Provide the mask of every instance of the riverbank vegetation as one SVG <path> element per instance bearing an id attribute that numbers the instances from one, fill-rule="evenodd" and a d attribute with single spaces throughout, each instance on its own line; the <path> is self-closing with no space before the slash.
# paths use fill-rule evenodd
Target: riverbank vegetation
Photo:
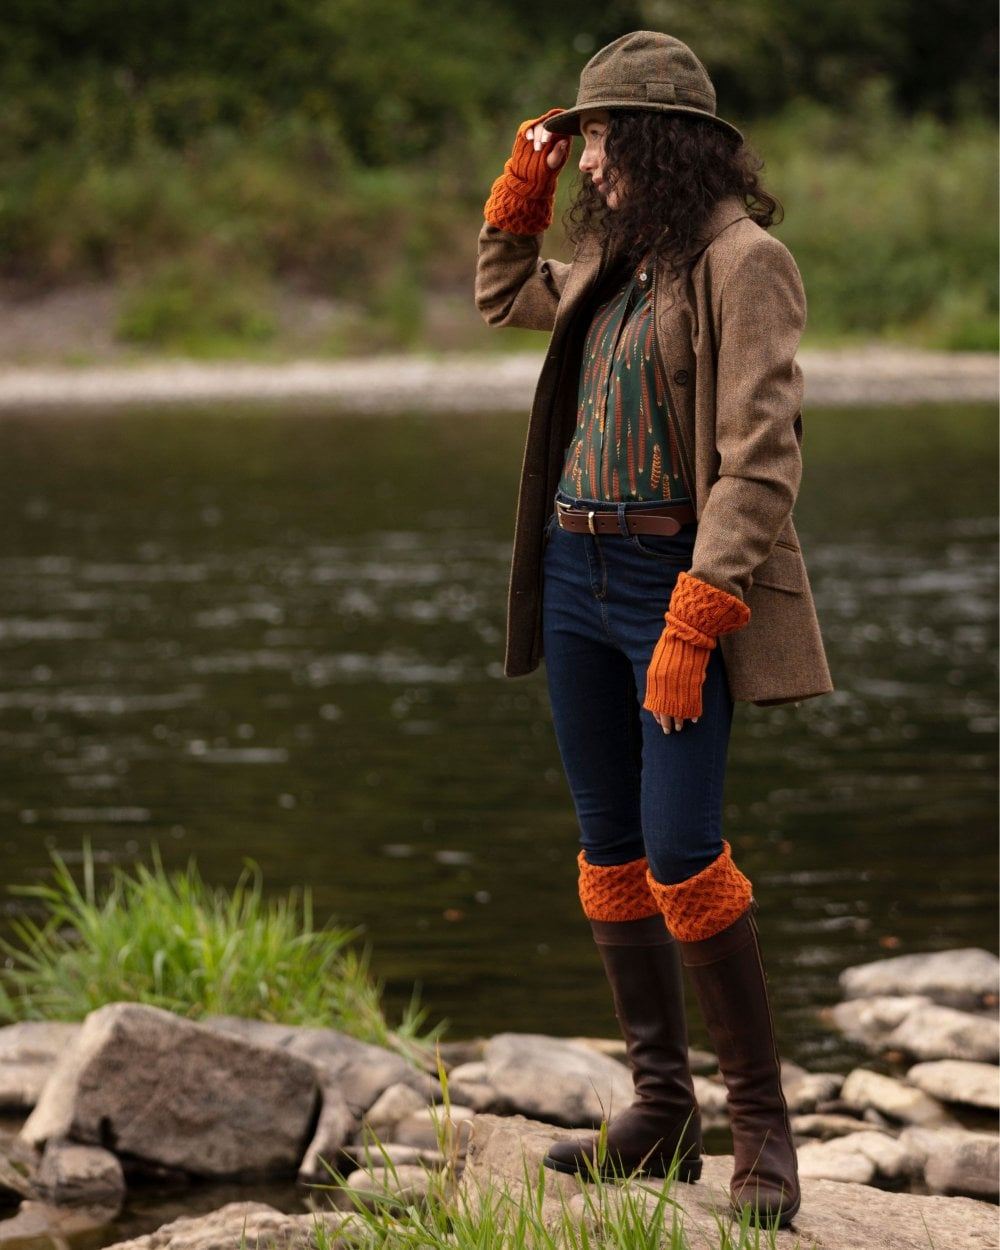
<path id="1" fill-rule="evenodd" d="M 335 925 L 315 927 L 309 891 L 268 898 L 258 869 L 249 864 L 231 889 L 212 887 L 203 880 L 193 859 L 183 871 L 167 872 L 154 848 L 150 864 L 115 868 L 99 882 L 90 847 L 83 848 L 81 884 L 64 859 L 54 852 L 51 883 L 10 888 L 24 905 L 10 922 L 11 936 L 0 941 L 0 1020 L 38 1019 L 78 1020 L 107 1003 L 125 1001 L 150 1004 L 193 1019 L 214 1015 L 234 1015 L 286 1024 L 336 1028 L 363 1040 L 408 1052 L 433 1042 L 441 1029 L 426 1027 L 426 1013 L 414 998 L 396 1027 L 389 1025 L 381 1006 L 382 986 L 370 973 L 370 951 L 356 948 L 357 932 Z"/>
<path id="2" fill-rule="evenodd" d="M 10 53 L 0 71 L 6 105 L 0 127 L 0 280 L 8 302 L 95 284 L 115 297 L 101 306 L 117 351 L 280 357 L 294 352 L 333 356 L 385 349 L 524 346 L 518 334 L 490 335 L 471 306 L 471 278 L 482 206 L 521 119 L 574 98 L 579 69 L 592 51 L 625 30 L 663 28 L 690 42 L 712 71 L 723 114 L 738 123 L 765 161 L 765 182 L 785 206 L 786 220 L 775 228 L 800 264 L 811 304 L 807 340 L 814 345 L 885 338 L 929 347 L 991 349 L 997 346 L 996 158 L 992 15 L 962 0 L 929 9 L 918 0 L 873 0 L 861 25 L 850 1 L 783 6 L 776 0 L 747 0 L 733 22 L 653 0 L 585 1 L 568 12 L 450 0 L 421 8 L 396 0 L 307 5 L 278 0 L 257 15 L 230 0 L 141 6 L 113 13 L 95 0 L 28 6 L 20 0 L 0 15 L 0 38 Z M 569 254 L 558 225 L 545 243 L 555 256 Z M 566 209 L 574 175 L 562 178 L 559 210 Z"/>

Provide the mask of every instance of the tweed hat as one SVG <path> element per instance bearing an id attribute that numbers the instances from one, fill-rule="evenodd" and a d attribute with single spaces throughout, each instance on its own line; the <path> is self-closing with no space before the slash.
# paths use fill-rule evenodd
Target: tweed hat
<path id="1" fill-rule="evenodd" d="M 706 117 L 742 142 L 744 136 L 734 125 L 715 115 L 716 93 L 705 67 L 687 45 L 671 35 L 650 31 L 635 31 L 621 37 L 595 53 L 582 70 L 576 104 L 546 121 L 545 129 L 557 134 L 580 134 L 580 114 L 594 109 L 632 109 L 684 113 Z"/>

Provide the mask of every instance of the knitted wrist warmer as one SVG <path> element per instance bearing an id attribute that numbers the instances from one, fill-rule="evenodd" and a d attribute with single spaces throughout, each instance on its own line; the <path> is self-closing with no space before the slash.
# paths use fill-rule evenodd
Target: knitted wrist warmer
<path id="1" fill-rule="evenodd" d="M 647 672 L 647 685 L 643 707 L 651 712 L 681 718 L 698 717 L 702 710 L 701 692 L 711 651 L 717 644 L 717 636 L 740 629 L 748 623 L 752 611 L 744 601 L 681 570 L 678 576 L 665 617 L 667 624 L 654 650 Z"/>
<path id="2" fill-rule="evenodd" d="M 541 234 L 551 223 L 558 175 L 569 154 L 568 144 L 563 161 L 556 170 L 548 167 L 547 158 L 552 149 L 552 143 L 545 144 L 536 152 L 532 141 L 525 138 L 525 131 L 564 110 L 555 107 L 539 118 L 523 121 L 518 130 L 511 156 L 505 164 L 503 174 L 494 181 L 489 198 L 484 207 L 484 217 L 489 224 L 514 234 L 527 235 Z"/>
<path id="3" fill-rule="evenodd" d="M 579 894 L 584 913 L 588 919 L 603 921 L 626 921 L 642 919 L 656 914 L 659 908 L 650 890 L 647 878 L 648 863 L 645 857 L 614 866 L 598 866 L 590 864 L 581 849 L 577 858 L 579 869 Z"/>
<path id="4" fill-rule="evenodd" d="M 674 884 L 659 883 L 647 869 L 647 879 L 650 890 L 664 916 L 667 928 L 676 939 L 682 941 L 696 941 L 712 936 L 736 921 L 749 907 L 752 896 L 752 884 L 733 862 L 730 843 L 723 838 L 723 850 L 710 864 L 690 878 Z"/>

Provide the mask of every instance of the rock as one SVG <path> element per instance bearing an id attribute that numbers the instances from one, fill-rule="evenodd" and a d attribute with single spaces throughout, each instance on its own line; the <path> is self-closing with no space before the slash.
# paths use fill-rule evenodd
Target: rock
<path id="1" fill-rule="evenodd" d="M 814 1112 L 819 1105 L 838 1097 L 844 1078 L 841 1074 L 820 1072 L 814 1073 L 804 1072 L 798 1079 L 784 1080 L 784 1064 L 782 1070 L 784 1091 L 790 1114 Z"/>
<path id="2" fill-rule="evenodd" d="M 995 1111 L 1000 1110 L 1000 1071 L 995 1065 L 961 1060 L 943 1060 L 920 1062 L 912 1066 L 906 1074 L 906 1080 L 931 1096 L 947 1102 L 960 1103 Z"/>
<path id="3" fill-rule="evenodd" d="M 808 1143 L 798 1148 L 800 1176 L 819 1179 L 868 1184 L 881 1181 L 905 1179 L 914 1173 L 918 1166 L 918 1162 L 905 1144 L 888 1134 L 864 1131 L 835 1138 L 829 1141 Z"/>
<path id="4" fill-rule="evenodd" d="M 494 1110 L 501 1113 L 506 1110 L 496 1090 L 489 1081 L 486 1063 L 480 1060 L 457 1066 L 448 1073 L 448 1088 L 451 1101 L 471 1107 L 478 1112 Z"/>
<path id="5" fill-rule="evenodd" d="M 452 1068 L 468 1063 L 482 1060 L 486 1043 L 486 1038 L 445 1041 L 436 1043 L 436 1049 L 449 1073 Z"/>
<path id="6" fill-rule="evenodd" d="M 100 1147 L 78 1145 L 70 1142 L 50 1141 L 46 1145 L 36 1180 L 37 1187 L 43 1198 L 57 1205 L 85 1205 L 112 1206 L 122 1203 L 126 1188 L 122 1165 L 114 1154 Z"/>
<path id="7" fill-rule="evenodd" d="M 896 1079 L 858 1067 L 848 1075 L 843 1084 L 840 1097 L 843 1104 L 861 1113 L 873 1107 L 877 1112 L 906 1123 L 932 1125 L 953 1123 L 952 1118 L 942 1105 L 925 1093 Z"/>
<path id="8" fill-rule="evenodd" d="M 314 1067 L 291 1054 L 250 1044 L 153 1007 L 126 1003 L 109 1005 L 88 1015 L 76 1044 L 61 1058 L 36 1108 L 22 1129 L 22 1139 L 37 1146 L 53 1139 L 70 1139 L 82 1144 L 102 1145 L 149 1161 L 204 1176 L 258 1175 L 296 1171 L 312 1127 L 318 1093 Z"/>
<path id="9" fill-rule="evenodd" d="M 868 1131 L 868 1125 L 863 1121 L 850 1116 L 832 1113 L 811 1113 L 790 1116 L 790 1123 L 794 1136 L 803 1137 L 812 1137 L 828 1140 L 845 1136 L 849 1134 Z"/>
<path id="10" fill-rule="evenodd" d="M 377 1140 L 393 1140 L 393 1132 L 400 1121 L 413 1112 L 425 1110 L 427 1105 L 426 1100 L 410 1086 L 397 1083 L 383 1091 L 364 1117 L 363 1129 L 368 1131 L 363 1139 L 367 1140 L 373 1134 Z"/>
<path id="11" fill-rule="evenodd" d="M 356 1118 L 364 1115 L 383 1091 L 391 1085 L 400 1083 L 410 1085 L 430 1103 L 440 1098 L 440 1087 L 436 1080 L 412 1067 L 400 1056 L 384 1048 L 361 1041 L 337 1030 L 276 1025 L 237 1017 L 218 1016 L 208 1018 L 204 1023 L 210 1027 L 263 1045 L 272 1046 L 303 1058 L 316 1065 L 323 1085 L 335 1084 Z"/>
<path id="12" fill-rule="evenodd" d="M 72 1241 L 78 1240 L 88 1244 L 101 1244 L 94 1236 L 117 1219 L 120 1209 L 118 1205 L 106 1207 L 79 1207 L 57 1206 L 35 1201 L 24 1201 L 13 1217 L 0 1221 L 0 1250 L 24 1250 L 28 1247 L 54 1247 L 62 1250 Z"/>
<path id="13" fill-rule="evenodd" d="M 449 1096 L 454 1102 L 470 1107 L 476 1112 L 503 1111 L 504 1107 L 493 1086 L 488 1083 L 476 1083 L 453 1081 L 449 1076 Z"/>
<path id="14" fill-rule="evenodd" d="M 300 1164 L 298 1176 L 299 1183 L 306 1183 L 331 1180 L 328 1166 L 335 1167 L 341 1149 L 350 1141 L 358 1126 L 358 1121 L 337 1087 L 332 1084 L 324 1084 L 322 1090 L 322 1107 L 315 1131 Z"/>
<path id="15" fill-rule="evenodd" d="M 347 1176 L 346 1185 L 367 1207 L 383 1210 L 399 1211 L 426 1198 L 432 1181 L 432 1175 L 427 1168 L 412 1164 L 402 1164 L 392 1169 L 358 1170 Z M 354 1202 L 349 1194 L 337 1193 L 336 1198 L 337 1205 L 346 1210 L 354 1210 Z"/>
<path id="16" fill-rule="evenodd" d="M 900 1134 L 900 1140 L 914 1155 L 927 1187 L 934 1193 L 961 1195 L 996 1202 L 1000 1196 L 1000 1140 L 995 1134 L 974 1132 L 960 1128 L 936 1128 L 908 1127 Z"/>
<path id="17" fill-rule="evenodd" d="M 791 1226 L 774 1237 L 774 1250 L 929 1250 L 996 1250 L 996 1207 L 970 1199 L 917 1195 L 866 1188 L 860 1201 L 857 1183 L 844 1184 L 822 1179 L 802 1179 L 802 1205 Z M 533 1209 L 525 1194 L 524 1173 L 536 1179 L 543 1156 L 552 1141 L 572 1136 L 572 1132 L 520 1117 L 476 1116 L 459 1198 L 474 1209 L 489 1187 L 508 1191 L 512 1221 Z M 669 1199 L 677 1203 L 678 1219 L 691 1246 L 719 1246 L 719 1218 L 726 1220 L 729 1182 L 734 1162 L 732 1156 L 705 1156 L 702 1180 L 696 1185 L 676 1184 Z M 577 1178 L 546 1171 L 546 1186 L 540 1221 L 550 1228 L 561 1224 L 564 1205 L 582 1220 L 586 1215 Z M 608 1201 L 623 1193 L 630 1201 L 656 1207 L 661 1185 L 609 1186 Z M 667 1229 L 673 1217 L 667 1213 Z"/>
<path id="18" fill-rule="evenodd" d="M 886 1045 L 925 1060 L 948 1058 L 997 1064 L 1000 1060 L 1000 1030 L 996 1019 L 935 1005 L 920 1006 L 910 1012 L 886 1039 Z"/>
<path id="19" fill-rule="evenodd" d="M 488 1073 L 485 1061 L 479 1060 L 462 1064 L 455 1067 L 448 1072 L 449 1087 L 455 1082 L 470 1084 L 481 1084 L 488 1083 Z"/>
<path id="20" fill-rule="evenodd" d="M 939 1004 L 959 1008 L 974 1009 L 995 1001 L 1000 991 L 1000 958 L 982 948 L 962 948 L 954 950 L 897 956 L 843 969 L 839 978 L 843 992 L 848 999 L 886 995 L 923 995 Z"/>
<path id="21" fill-rule="evenodd" d="M 514 1109 L 551 1122 L 568 1126 L 597 1126 L 606 1115 L 608 1119 L 633 1101 L 633 1087 L 630 1074 L 622 1065 L 575 1041 L 534 1034 L 500 1033 L 487 1043 L 485 1054 L 489 1082 L 505 1102 Z"/>
<path id="22" fill-rule="evenodd" d="M 34 1107 L 49 1076 L 57 1061 L 71 1044 L 80 1030 L 79 1024 L 56 1022 L 32 1022 L 19 1022 L 0 1029 L 0 1110 L 29 1110 Z"/>
<path id="23" fill-rule="evenodd" d="M 461 1156 L 465 1153 L 469 1132 L 469 1124 L 474 1118 L 475 1114 L 472 1109 L 453 1105 L 450 1109 L 450 1116 L 446 1116 L 444 1107 L 427 1108 L 410 1113 L 394 1127 L 394 1139 L 401 1144 L 413 1146 L 425 1150 L 438 1150 L 442 1141 L 445 1155 L 455 1152 Z"/>
<path id="24" fill-rule="evenodd" d="M 288 1215 L 260 1202 L 233 1202 L 206 1216 L 184 1217 L 173 1221 L 146 1235 L 116 1244 L 108 1250 L 239 1250 L 240 1246 L 266 1248 L 270 1250 L 313 1250 L 316 1244 L 316 1227 L 322 1225 L 324 1250 L 346 1250 L 349 1243 L 336 1234 L 347 1233 L 356 1223 L 356 1218 L 340 1212 L 324 1211 L 302 1215 Z"/>
<path id="25" fill-rule="evenodd" d="M 370 1171 L 391 1165 L 397 1166 L 403 1164 L 422 1164 L 435 1169 L 442 1169 L 446 1164 L 445 1156 L 435 1149 L 427 1149 L 395 1142 L 381 1142 L 373 1145 L 353 1145 L 345 1148 L 344 1155 L 354 1161 L 354 1170 L 360 1169 Z"/>
<path id="26" fill-rule="evenodd" d="M 16 1138 L 0 1132 L 0 1206 L 18 1205 L 23 1198 L 33 1199 L 39 1196 L 34 1183 L 39 1163 L 37 1152 Z"/>
<path id="27" fill-rule="evenodd" d="M 913 1011 L 919 1007 L 932 1005 L 929 998 L 922 996 L 884 997 L 850 1000 L 836 1004 L 824 1010 L 823 1015 L 827 1018 L 850 1039 L 875 1050 L 881 1049 L 887 1037 Z"/>
<path id="28" fill-rule="evenodd" d="M 809 1179 L 823 1179 L 841 1182 L 867 1185 L 873 1183 L 877 1170 L 875 1162 L 862 1153 L 855 1153 L 842 1149 L 833 1149 L 842 1139 L 833 1141 L 808 1143 L 798 1148 L 800 1180 Z"/>

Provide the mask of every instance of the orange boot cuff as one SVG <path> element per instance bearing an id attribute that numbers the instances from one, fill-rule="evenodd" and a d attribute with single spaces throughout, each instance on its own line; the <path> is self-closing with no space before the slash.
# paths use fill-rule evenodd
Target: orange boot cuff
<path id="1" fill-rule="evenodd" d="M 654 915 L 660 910 L 651 892 L 647 877 L 648 863 L 645 857 L 614 866 L 598 866 L 590 864 L 581 849 L 577 858 L 579 869 L 579 896 L 587 919 L 602 921 L 627 921 L 641 919 Z"/>
<path id="2" fill-rule="evenodd" d="M 732 861 L 730 843 L 723 839 L 723 851 L 705 868 L 693 876 L 678 883 L 666 884 L 656 881 L 647 869 L 647 879 L 649 888 L 665 918 L 667 929 L 679 941 L 697 941 L 714 935 L 736 921 L 749 908 L 753 885 Z"/>

